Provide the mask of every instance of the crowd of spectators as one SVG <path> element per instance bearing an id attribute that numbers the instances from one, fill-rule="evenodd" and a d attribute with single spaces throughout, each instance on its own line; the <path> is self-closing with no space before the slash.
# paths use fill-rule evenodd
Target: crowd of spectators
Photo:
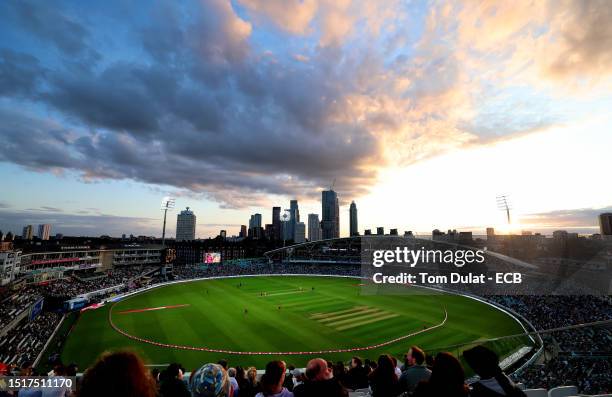
<path id="1" fill-rule="evenodd" d="M 225 368 L 228 379 L 236 385 L 235 390 L 242 389 L 240 396 L 271 395 L 289 397 L 283 390 L 298 397 L 317 394 L 322 384 L 312 382 L 320 374 L 330 372 L 343 389 L 358 389 L 369 388 L 374 396 L 392 395 L 397 390 L 412 392 L 417 396 L 435 395 L 440 391 L 431 386 L 416 393 L 414 383 L 410 388 L 405 370 L 416 365 L 415 359 L 410 351 L 403 366 L 399 368 L 394 357 L 382 356 L 376 361 L 353 359 L 348 367 L 341 363 L 332 364 L 324 360 L 312 362 L 304 373 L 291 367 L 283 369 L 281 362 L 272 362 L 266 370 L 269 375 L 258 382 L 255 368 Z M 544 333 L 546 340 L 554 345 L 556 357 L 539 364 L 534 364 L 512 377 L 530 388 L 559 386 L 565 383 L 576 385 L 583 393 L 612 392 L 611 377 L 612 333 L 608 327 L 589 327 Z M 513 310 L 525 317 L 539 330 L 544 331 L 549 329 L 603 320 L 612 319 L 612 304 L 609 297 L 583 296 L 488 296 L 487 298 Z M 121 288 L 95 298 L 102 299 L 106 296 L 139 288 L 146 284 L 166 282 L 167 276 L 142 277 L 154 268 L 117 268 L 96 279 L 73 277 L 53 282 L 44 286 L 29 286 L 3 297 L 0 306 L 0 324 L 5 325 L 43 295 L 74 297 L 105 288 L 122 285 Z M 172 276 L 175 280 L 236 275 L 267 274 L 318 274 L 360 276 L 360 266 L 287 264 L 271 265 L 264 259 L 229 265 L 216 264 L 205 266 L 174 266 Z M 24 321 L 0 338 L 0 362 L 19 364 L 34 361 L 62 316 L 52 313 L 43 313 L 31 322 Z M 175 379 L 182 379 L 184 369 L 177 365 L 155 375 L 161 395 L 165 388 L 180 387 Z M 458 372 L 452 357 L 441 357 L 439 362 L 448 366 L 445 370 Z M 462 395 L 462 386 L 457 383 L 453 395 Z M 417 369 L 424 373 L 431 370 L 421 364 Z M 398 383 L 392 382 L 392 371 Z M 206 370 L 214 372 L 215 366 Z"/>
<path id="2" fill-rule="evenodd" d="M 271 265 L 264 261 L 254 261 L 247 264 L 224 266 L 220 265 L 194 266 L 176 266 L 173 270 L 174 275 L 179 279 L 189 279 L 205 277 L 218 277 L 234 275 L 284 274 L 318 274 L 333 275 L 352 276 L 356 277 L 360 276 L 360 267 L 356 265 L 336 265 L 318 264 L 314 265 L 294 264 Z"/>
<path id="3" fill-rule="evenodd" d="M 27 362 L 33 362 L 40 353 L 51 336 L 61 319 L 61 315 L 53 312 L 40 313 L 33 321 L 24 321 L 6 333 L 0 340 L 0 363 L 9 363 L 15 365 L 20 366 Z"/>
<path id="4" fill-rule="evenodd" d="M 109 288 L 121 286 L 128 286 L 136 282 L 144 275 L 149 273 L 155 269 L 155 267 L 149 267 L 135 266 L 133 267 L 125 267 L 113 269 L 93 277 L 85 278 L 76 276 L 72 276 L 64 279 L 56 280 L 45 285 L 39 286 L 40 292 L 46 295 L 57 296 L 72 298 L 92 292 Z"/>
<path id="5" fill-rule="evenodd" d="M 580 392 L 586 394 L 602 394 L 612 392 L 612 360 L 608 357 L 580 357 L 561 355 L 539 364 L 534 364 L 518 374 L 513 374 L 513 379 L 518 382 L 522 382 L 531 388 L 550 388 L 565 385 L 570 385 L 577 386 Z"/>
<path id="6" fill-rule="evenodd" d="M 64 391 L 61 396 L 90 397 L 107 396 L 176 397 L 348 397 L 351 390 L 374 397 L 412 396 L 417 397 L 468 397 L 506 396 L 521 397 L 526 396 L 514 382 L 501 371 L 497 355 L 483 346 L 477 346 L 463 352 L 463 359 L 481 379 L 470 385 L 465 382 L 465 371 L 459 359 L 450 353 L 438 353 L 427 365 L 424 351 L 413 345 L 406 354 L 404 364 L 400 367 L 396 359 L 386 354 L 380 355 L 376 361 L 363 360 L 357 356 L 353 358 L 348 367 L 341 362 L 334 364 L 322 358 L 316 358 L 309 361 L 304 372 L 282 361 L 273 360 L 266 365 L 264 374 L 259 377 L 255 368 L 229 367 L 227 360 L 205 364 L 188 373 L 180 364 L 172 363 L 160 372 L 158 369 L 148 370 L 139 356 L 132 352 L 121 351 L 102 354 L 94 365 L 86 370 L 75 391 Z M 70 376 L 76 372 L 76 368 L 57 365 L 51 375 L 57 377 Z M 36 393 L 36 389 L 28 389 L 27 393 Z"/>
<path id="7" fill-rule="evenodd" d="M 3 326 L 7 325 L 14 319 L 21 315 L 30 308 L 31 305 L 41 298 L 41 293 L 35 288 L 31 287 L 27 287 L 14 292 L 15 291 L 7 291 L 1 299 L 0 302 L 0 324 Z"/>
<path id="8" fill-rule="evenodd" d="M 488 298 L 520 314 L 531 322 L 537 330 L 543 331 L 558 328 L 607 320 L 612 319 L 612 304 L 608 297 L 590 296 L 493 296 Z M 603 327 L 585 327 L 546 333 L 542 336 L 554 343 L 560 351 L 575 354 L 603 354 L 612 355 L 612 329 Z"/>

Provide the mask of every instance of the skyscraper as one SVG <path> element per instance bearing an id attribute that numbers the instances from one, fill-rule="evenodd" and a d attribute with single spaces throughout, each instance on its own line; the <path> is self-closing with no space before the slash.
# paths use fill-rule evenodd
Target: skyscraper
<path id="1" fill-rule="evenodd" d="M 259 239 L 263 237 L 262 219 L 262 215 L 258 213 L 251 215 L 249 222 L 249 226 L 248 235 L 253 238 L 255 239 Z"/>
<path id="2" fill-rule="evenodd" d="M 279 241 L 277 240 L 281 240 L 281 221 L 280 217 L 281 211 L 281 207 L 273 207 L 272 210 L 272 215 L 273 235 L 273 239 Z"/>
<path id="3" fill-rule="evenodd" d="M 33 236 L 33 229 L 32 225 L 28 225 L 23 227 L 22 238 L 28 240 L 32 240 Z"/>
<path id="4" fill-rule="evenodd" d="M 246 238 L 247 236 L 247 226 L 245 225 L 241 225 L 239 235 L 239 237 Z"/>
<path id="5" fill-rule="evenodd" d="M 297 222 L 294 227 L 294 243 L 298 244 L 299 243 L 304 243 L 306 239 L 305 234 L 306 236 L 305 224 L 302 222 Z"/>
<path id="6" fill-rule="evenodd" d="M 308 237 L 309 241 L 317 241 L 321 239 L 321 227 L 319 218 L 318 214 L 309 214 L 308 217 Z"/>
<path id="7" fill-rule="evenodd" d="M 349 211 L 350 219 L 350 236 L 357 236 L 359 235 L 358 228 L 358 222 L 357 209 L 356 205 L 354 201 L 352 201 Z"/>
<path id="8" fill-rule="evenodd" d="M 258 213 L 251 215 L 249 222 L 249 228 L 261 228 L 262 226 L 262 215 Z"/>
<path id="9" fill-rule="evenodd" d="M 295 234 L 296 230 L 296 226 L 300 221 L 298 202 L 298 201 L 294 199 L 295 200 L 290 200 L 290 204 L 289 215 L 290 215 L 289 224 L 291 238 L 295 241 L 296 239 Z"/>
<path id="10" fill-rule="evenodd" d="M 176 241 L 188 241 L 195 240 L 195 236 L 196 218 L 195 214 L 187 206 L 186 209 L 180 212 L 177 216 L 176 237 Z"/>
<path id="11" fill-rule="evenodd" d="M 322 238 L 325 239 L 339 238 L 339 204 L 336 191 L 331 190 L 322 191 L 322 220 L 321 224 L 322 230 Z"/>
<path id="12" fill-rule="evenodd" d="M 612 213 L 603 213 L 599 215 L 600 233 L 603 236 L 612 236 Z"/>
<path id="13" fill-rule="evenodd" d="M 51 225 L 49 224 L 40 224 L 38 227 L 38 238 L 42 240 L 49 240 L 49 238 L 51 230 Z"/>

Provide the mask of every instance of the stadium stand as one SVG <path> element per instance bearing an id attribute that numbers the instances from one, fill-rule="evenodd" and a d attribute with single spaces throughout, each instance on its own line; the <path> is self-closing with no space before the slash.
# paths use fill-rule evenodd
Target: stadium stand
<path id="1" fill-rule="evenodd" d="M 151 275 L 157 269 L 150 267 L 116 268 L 100 278 L 92 279 L 70 277 L 45 285 L 29 285 L 14 291 L 4 292 L 0 299 L 0 362 L 9 366 L 15 374 L 22 365 L 36 361 L 63 315 L 46 311 L 30 321 L 25 318 L 9 330 L 5 328 L 15 316 L 25 313 L 41 296 L 75 297 L 110 287 L 121 287 L 117 290 L 94 297 L 96 301 L 117 293 L 127 292 L 148 284 L 164 283 L 167 279 L 159 274 Z M 600 327 L 561 330 L 543 334 L 546 341 L 546 349 L 541 359 L 509 376 L 512 380 L 523 385 L 527 395 L 563 396 L 577 394 L 592 395 L 612 392 L 612 334 L 610 328 Z M 489 296 L 488 298 L 523 315 L 539 330 L 544 331 L 549 329 L 612 319 L 612 304 L 609 297 L 581 296 Z M 258 274 L 319 274 L 359 276 L 361 270 L 358 265 L 287 264 L 271 265 L 264 259 L 211 267 L 191 266 L 173 267 L 173 278 L 184 280 L 207 277 Z M 253 396 L 259 391 L 253 369 L 236 368 L 234 379 L 244 391 L 240 396 Z M 356 384 L 350 376 L 356 374 L 352 364 L 348 366 L 337 362 L 333 372 L 349 386 Z M 289 367 L 287 375 L 292 383 L 285 383 L 289 392 L 297 385 L 308 381 L 309 373 Z M 365 359 L 363 363 L 363 373 L 369 373 L 377 367 L 376 361 Z M 370 388 L 362 388 L 351 392 L 351 396 L 365 396 L 371 393 Z M 188 382 L 190 374 L 185 372 L 184 381 Z M 575 387 L 562 389 L 563 386 Z"/>

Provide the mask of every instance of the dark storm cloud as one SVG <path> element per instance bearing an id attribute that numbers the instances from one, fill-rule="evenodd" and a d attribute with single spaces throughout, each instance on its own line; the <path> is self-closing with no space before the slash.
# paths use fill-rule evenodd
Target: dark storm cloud
<path id="1" fill-rule="evenodd" d="M 18 96 L 22 95 L 26 96 L 34 93 L 37 83 L 43 78 L 44 71 L 36 57 L 27 54 L 6 49 L 0 49 L 0 96 Z"/>
<path id="2" fill-rule="evenodd" d="M 214 1 L 206 4 L 187 20 L 177 11 L 154 14 L 151 24 L 132 33 L 149 57 L 135 61 L 115 61 L 93 68 L 55 70 L 35 92 L 25 83 L 42 74 L 36 72 L 37 57 L 25 55 L 4 81 L 18 86 L 4 89 L 13 97 L 22 92 L 30 92 L 30 99 L 55 109 L 73 128 L 65 130 L 47 120 L 23 112 L 0 109 L 5 122 L 0 128 L 0 133 L 10 144 L 0 150 L 0 159 L 35 169 L 68 169 L 81 172 L 84 178 L 128 178 L 148 183 L 175 186 L 204 194 L 228 207 L 246 205 L 254 192 L 317 197 L 319 187 L 328 185 L 337 177 L 337 188 L 348 197 L 362 192 L 374 180 L 375 172 L 361 168 L 377 158 L 380 147 L 367 128 L 350 120 L 332 121 L 343 100 L 343 85 L 352 77 L 331 67 L 339 55 L 329 51 L 319 56 L 320 67 L 286 64 L 263 58 L 253 52 L 248 41 L 252 26 L 235 15 L 228 2 Z M 85 32 L 79 40 L 64 38 L 62 33 L 72 21 L 64 18 L 53 34 L 55 43 L 66 52 L 85 51 L 94 44 Z M 32 34 L 40 34 L 42 29 L 37 20 L 26 26 Z M 20 19 L 31 6 L 27 3 L 17 7 Z"/>

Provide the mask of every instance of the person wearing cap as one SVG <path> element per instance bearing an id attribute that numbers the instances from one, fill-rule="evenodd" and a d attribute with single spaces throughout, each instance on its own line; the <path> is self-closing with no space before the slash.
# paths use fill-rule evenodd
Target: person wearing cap
<path id="1" fill-rule="evenodd" d="M 221 365 L 218 364 L 208 363 L 192 373 L 189 383 L 192 397 L 232 397 L 233 393 L 227 372 L 225 370 Z"/>

